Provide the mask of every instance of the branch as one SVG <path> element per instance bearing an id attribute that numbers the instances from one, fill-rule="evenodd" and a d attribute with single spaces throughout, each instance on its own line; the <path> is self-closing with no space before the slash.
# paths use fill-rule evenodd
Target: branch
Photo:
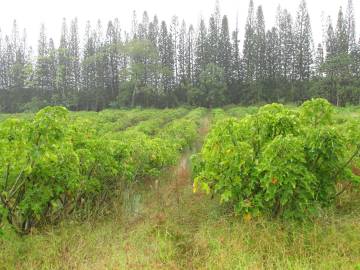
<path id="1" fill-rule="evenodd" d="M 10 173 L 10 163 L 8 163 L 7 168 L 5 182 L 4 186 L 4 190 L 8 189 L 7 188 L 9 175 Z"/>
<path id="2" fill-rule="evenodd" d="M 22 183 L 17 187 L 18 183 L 20 180 L 26 167 L 24 167 L 18 176 L 13 186 L 9 192 L 9 198 L 13 197 L 13 196 L 16 192 L 18 189 L 18 188 L 22 186 L 24 182 Z"/>
<path id="3" fill-rule="evenodd" d="M 9 198 L 13 197 L 18 190 L 26 181 L 24 181 L 17 187 L 16 187 L 24 172 L 27 166 L 25 166 L 20 173 L 17 178 L 15 182 L 15 183 L 11 189 L 9 193 Z M 32 169 L 34 167 L 35 161 L 33 160 L 30 165 Z M 28 159 L 28 162 L 30 162 L 30 156 Z"/>
<path id="4" fill-rule="evenodd" d="M 343 169 L 349 165 L 353 160 L 360 152 L 360 143 L 357 147 L 356 151 L 354 153 L 341 169 L 337 172 L 334 178 L 336 179 L 337 177 Z M 348 183 L 342 190 L 337 193 L 334 197 L 335 198 L 339 196 L 343 193 L 344 193 L 347 188 L 352 184 L 350 183 Z"/>
<path id="5" fill-rule="evenodd" d="M 89 181 L 94 171 L 97 166 L 97 161 L 95 161 L 95 165 L 94 163 L 88 174 L 88 179 Z"/>
<path id="6" fill-rule="evenodd" d="M 342 190 L 337 193 L 334 197 L 335 198 L 339 196 L 345 192 L 350 186 L 352 183 L 351 182 L 347 183 L 347 184 Z"/>

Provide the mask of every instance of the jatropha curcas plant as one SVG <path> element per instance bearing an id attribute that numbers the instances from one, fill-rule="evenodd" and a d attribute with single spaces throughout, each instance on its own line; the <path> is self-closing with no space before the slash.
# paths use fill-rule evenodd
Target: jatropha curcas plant
<path id="1" fill-rule="evenodd" d="M 31 229 L 48 221 L 56 220 L 65 214 L 76 209 L 81 201 L 85 201 L 91 204 L 94 199 L 98 199 L 105 191 L 111 179 L 115 177 L 118 169 L 122 165 L 115 162 L 115 152 L 120 149 L 117 145 L 105 142 L 100 139 L 89 138 L 69 121 L 69 112 L 63 107 L 46 107 L 37 113 L 32 120 L 9 119 L 0 123 L 0 224 L 8 223 L 21 234 L 29 233 Z"/>
<path id="2" fill-rule="evenodd" d="M 209 193 L 218 194 L 221 202 L 233 205 L 235 212 L 242 215 L 247 219 L 255 216 L 266 215 L 277 217 L 301 219 L 309 217 L 321 207 L 330 205 L 342 192 L 336 189 L 338 182 L 356 183 L 359 179 L 351 172 L 351 166 L 354 160 L 359 154 L 360 144 L 348 137 L 354 137 L 354 133 L 360 133 L 359 128 L 348 129 L 352 132 L 345 132 L 343 127 L 335 125 L 333 120 L 334 110 L 331 104 L 323 99 L 314 99 L 305 103 L 297 110 L 291 110 L 279 104 L 272 104 L 261 107 L 256 114 L 245 117 L 239 120 L 234 118 L 226 119 L 217 123 L 208 136 L 201 152 L 193 157 L 194 191 L 203 190 Z"/>
<path id="3" fill-rule="evenodd" d="M 65 216 L 73 213 L 80 217 L 94 215 L 105 211 L 106 203 L 111 201 L 128 183 L 158 176 L 162 170 L 176 164 L 181 152 L 190 147 L 198 136 L 197 130 L 200 120 L 207 110 L 199 108 L 190 112 L 184 108 L 163 113 L 164 119 L 159 122 L 157 115 L 149 112 L 150 116 L 138 111 L 141 119 L 148 119 L 123 130 L 114 131 L 112 126 L 107 124 L 113 120 L 118 120 L 123 127 L 122 118 L 116 115 L 104 113 L 78 120 L 63 107 L 46 107 L 29 119 L 8 119 L 0 122 L 0 236 L 2 227 L 7 224 L 21 234 L 29 233 L 34 228 L 44 224 L 55 223 Z"/>
<path id="4" fill-rule="evenodd" d="M 26 232 L 37 223 L 41 222 L 43 217 L 58 207 L 58 201 L 64 196 L 70 196 L 77 189 L 79 176 L 78 165 L 79 161 L 71 144 L 67 120 L 67 110 L 62 107 L 49 107 L 40 111 L 31 122 L 23 120 L 10 119 L 0 124 L 0 148 L 1 152 L 0 163 L 0 184 L 1 216 L 21 232 Z"/>

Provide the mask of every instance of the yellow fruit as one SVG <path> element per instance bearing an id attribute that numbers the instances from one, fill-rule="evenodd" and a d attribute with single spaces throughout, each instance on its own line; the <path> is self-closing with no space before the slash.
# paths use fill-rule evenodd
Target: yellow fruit
<path id="1" fill-rule="evenodd" d="M 196 193 L 198 188 L 198 186 L 196 182 L 194 182 L 193 185 L 193 193 Z"/>
<path id="2" fill-rule="evenodd" d="M 248 222 L 251 221 L 252 217 L 250 213 L 246 213 L 243 218 L 244 220 L 244 221 Z"/>

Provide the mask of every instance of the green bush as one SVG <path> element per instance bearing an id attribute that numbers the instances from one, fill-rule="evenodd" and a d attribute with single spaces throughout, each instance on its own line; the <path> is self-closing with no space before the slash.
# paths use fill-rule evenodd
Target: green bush
<path id="1" fill-rule="evenodd" d="M 351 163 L 358 152 L 358 146 L 347 143 L 347 133 L 343 134 L 337 127 L 332 126 L 333 109 L 327 101 L 320 99 L 316 99 L 304 103 L 297 112 L 278 104 L 267 105 L 259 109 L 258 113 L 239 120 L 234 118 L 219 121 L 209 134 L 200 154 L 193 157 L 194 169 L 194 191 L 201 189 L 209 193 L 219 194 L 221 202 L 232 203 L 235 211 L 248 217 L 266 214 L 288 218 L 302 218 L 309 217 L 319 207 L 331 204 L 337 196 L 336 186 L 339 181 L 344 180 L 354 181 L 355 177 L 351 172 Z"/>
<path id="2" fill-rule="evenodd" d="M 181 152 L 192 144 L 197 136 L 197 127 L 204 110 L 198 109 L 188 113 L 187 109 L 158 110 L 108 111 L 97 114 L 83 114 L 69 117 L 69 113 L 64 107 L 46 107 L 40 111 L 31 119 L 22 119 L 10 118 L 0 122 L 0 224 L 9 223 L 20 233 L 28 233 L 32 227 L 57 220 L 66 214 L 74 212 L 81 214 L 96 214 L 99 205 L 110 200 L 123 182 L 135 181 L 158 176 L 163 169 L 175 164 Z M 118 131 L 134 122 L 139 124 L 124 131 Z"/>
<path id="3" fill-rule="evenodd" d="M 14 119 L 9 119 L 0 124 L 0 150 L 2 154 L 0 158 L 0 195 L 3 212 L 9 222 L 21 231 L 27 231 L 32 227 L 41 222 L 43 218 L 55 211 L 58 207 L 58 201 L 61 197 L 73 194 L 79 186 L 79 160 L 72 145 L 67 118 L 67 110 L 61 107 L 47 107 L 39 112 L 31 122 Z"/>

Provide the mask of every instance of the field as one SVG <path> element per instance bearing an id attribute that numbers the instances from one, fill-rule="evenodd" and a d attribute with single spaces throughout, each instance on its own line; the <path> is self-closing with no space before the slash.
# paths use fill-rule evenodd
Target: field
<path id="1" fill-rule="evenodd" d="M 100 112 L 67 112 L 60 108 L 48 108 L 38 114 L 0 115 L 0 147 L 4 154 L 0 159 L 1 175 L 8 175 L 9 187 L 7 192 L 4 177 L 0 179 L 0 188 L 13 213 L 10 221 L 3 218 L 0 239 L 0 269 L 360 269 L 360 192 L 357 176 L 360 172 L 360 154 L 354 150 L 359 144 L 360 107 L 331 108 L 321 102 L 310 109 L 316 111 L 320 105 L 319 120 L 306 117 L 306 110 L 293 107 L 270 107 L 262 109 L 255 107 L 227 107 L 222 109 L 184 108 L 160 110 L 155 109 L 107 110 Z M 271 128 L 273 139 L 285 137 L 285 133 L 302 124 L 306 133 L 323 129 L 335 131 L 325 138 L 330 148 L 318 147 L 327 158 L 316 157 L 310 166 L 313 171 L 320 159 L 319 177 L 327 177 L 327 170 L 337 167 L 336 177 L 342 180 L 332 184 L 336 188 L 316 197 L 311 194 L 298 204 L 290 199 L 278 206 L 278 197 L 274 198 L 275 211 L 270 199 L 250 207 L 237 208 L 239 195 L 230 189 L 225 170 L 233 171 L 230 165 L 221 162 L 237 160 L 240 150 L 224 148 L 224 156 L 216 152 L 218 143 L 225 147 L 228 138 L 242 140 L 229 134 L 237 128 L 245 134 L 245 120 L 278 121 Z M 216 170 L 209 171 L 209 163 L 219 165 L 220 177 L 216 178 Z M 280 174 L 282 168 L 289 179 L 293 168 L 282 167 L 274 172 Z M 325 204 L 308 216 L 311 204 Z M 17 182 L 26 172 L 28 176 L 21 187 Z M 325 197 L 338 193 L 342 193 L 329 203 Z M 274 186 L 281 180 L 280 176 L 270 180 Z M 288 190 L 273 191 L 280 196 Z M 331 119 L 326 117 L 327 109 L 331 110 Z M 309 175 L 301 174 L 299 183 Z M 7 213 L 2 205 L 0 216 Z M 24 164 L 33 168 L 22 170 Z M 316 122 L 317 128 L 313 128 L 311 120 Z M 277 166 L 270 160 L 270 168 Z M 279 118 L 270 118 L 279 113 Z M 259 113 L 259 118 L 250 118 Z M 4 143 L 12 134 L 8 144 Z M 293 170 L 299 176 L 297 167 Z M 302 136 L 301 130 L 296 141 Z M 211 179 L 219 179 L 213 184 Z M 38 186 L 33 179 L 38 179 Z"/>

